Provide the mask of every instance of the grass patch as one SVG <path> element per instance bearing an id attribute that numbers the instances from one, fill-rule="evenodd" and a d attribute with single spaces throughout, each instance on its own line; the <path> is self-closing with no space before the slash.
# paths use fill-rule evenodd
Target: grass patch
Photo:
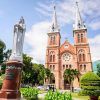
<path id="1" fill-rule="evenodd" d="M 78 93 L 71 93 L 73 98 L 76 98 L 88 100 L 89 98 L 89 96 L 79 96 Z"/>
<path id="2" fill-rule="evenodd" d="M 85 100 L 89 100 L 89 96 L 79 96 L 78 93 L 70 93 L 72 94 L 72 98 L 76 98 Z M 99 95 L 99 100 L 100 100 L 100 96 Z"/>

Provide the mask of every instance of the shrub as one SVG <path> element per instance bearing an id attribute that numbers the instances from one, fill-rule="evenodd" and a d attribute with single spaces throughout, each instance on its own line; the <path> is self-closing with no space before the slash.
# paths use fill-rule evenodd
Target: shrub
<path id="1" fill-rule="evenodd" d="M 58 91 L 54 92 L 50 91 L 48 91 L 44 99 L 45 100 L 72 100 L 72 97 L 70 93 L 64 92 L 66 93 L 61 93 Z"/>
<path id="2" fill-rule="evenodd" d="M 28 99 L 26 100 L 37 100 L 38 94 L 38 89 L 34 88 L 21 88 L 20 90 L 22 95 L 24 95 L 22 96 Z"/>
<path id="3" fill-rule="evenodd" d="M 81 77 L 81 81 L 79 82 L 81 82 L 81 86 L 82 90 L 79 94 L 87 95 L 92 96 L 99 96 L 100 94 L 100 80 L 99 76 L 92 72 L 89 72 L 85 74 Z"/>
<path id="4" fill-rule="evenodd" d="M 2 74 L 0 77 L 0 90 L 2 88 L 3 80 L 5 76 L 5 74 Z"/>

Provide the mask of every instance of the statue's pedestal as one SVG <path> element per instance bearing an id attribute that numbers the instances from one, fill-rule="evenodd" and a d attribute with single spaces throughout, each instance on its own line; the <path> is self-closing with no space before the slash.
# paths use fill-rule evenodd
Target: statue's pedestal
<path id="1" fill-rule="evenodd" d="M 21 94 L 19 90 L 20 86 L 21 76 L 21 72 L 23 64 L 21 62 L 15 61 L 8 61 L 6 65 L 5 79 L 4 79 L 1 91 L 0 92 L 0 100 L 12 100 L 10 99 L 16 100 L 20 100 L 21 96 Z"/>

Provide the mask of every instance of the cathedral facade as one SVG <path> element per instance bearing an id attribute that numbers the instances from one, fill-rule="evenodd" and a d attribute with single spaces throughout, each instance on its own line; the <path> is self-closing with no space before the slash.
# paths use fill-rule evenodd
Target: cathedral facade
<path id="1" fill-rule="evenodd" d="M 47 45 L 46 54 L 45 67 L 49 69 L 50 69 L 54 76 L 53 77 L 52 81 L 50 80 L 46 80 L 45 84 L 55 84 L 55 87 L 58 89 L 67 89 L 69 84 L 65 81 L 63 75 L 64 77 L 64 71 L 69 68 L 72 69 L 77 69 L 80 73 L 81 75 L 89 71 L 92 71 L 92 65 L 90 49 L 87 36 L 87 29 L 82 20 L 78 6 L 77 2 L 76 4 L 76 13 L 75 24 L 73 26 L 73 33 L 74 45 L 72 45 L 67 39 L 62 45 L 60 41 L 61 39 L 60 31 L 58 26 L 56 12 L 55 5 L 54 8 L 52 23 L 51 30 L 48 34 L 48 41 Z M 73 83 L 73 87 L 75 88 L 80 86 L 79 81 L 77 78 L 75 78 Z"/>

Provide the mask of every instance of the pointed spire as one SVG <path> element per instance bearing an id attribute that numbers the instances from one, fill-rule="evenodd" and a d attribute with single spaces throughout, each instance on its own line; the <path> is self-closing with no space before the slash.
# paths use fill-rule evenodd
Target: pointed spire
<path id="1" fill-rule="evenodd" d="M 51 32 L 59 32 L 60 31 L 57 21 L 56 8 L 55 4 L 53 7 L 54 8 L 53 11 L 52 23 L 50 29 Z"/>
<path id="2" fill-rule="evenodd" d="M 81 16 L 78 5 L 78 2 L 76 2 L 76 17 L 74 27 L 73 25 L 74 30 L 82 29 L 86 29 L 86 28 L 82 19 Z"/>

